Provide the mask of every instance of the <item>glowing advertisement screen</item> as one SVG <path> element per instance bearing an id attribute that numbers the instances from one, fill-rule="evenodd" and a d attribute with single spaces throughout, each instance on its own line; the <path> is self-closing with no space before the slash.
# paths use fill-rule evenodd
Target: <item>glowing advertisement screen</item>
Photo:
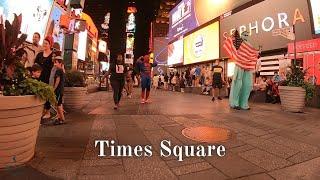
<path id="1" fill-rule="evenodd" d="M 195 16 L 193 4 L 193 0 L 182 0 L 177 6 L 170 11 L 170 19 L 169 32 L 168 36 L 170 41 L 177 37 L 178 37 L 188 32 L 197 27 L 197 22 Z"/>
<path id="2" fill-rule="evenodd" d="M 171 10 L 169 14 L 170 18 L 169 29 L 168 38 L 169 36 L 169 41 L 173 41 L 176 38 L 187 33 L 196 28 L 224 14 L 242 5 L 251 1 L 252 0 L 182 0 L 176 7 Z"/>
<path id="3" fill-rule="evenodd" d="M 180 39 L 168 45 L 168 65 L 172 65 L 179 64 L 183 63 L 183 40 L 181 37 Z"/>
<path id="4" fill-rule="evenodd" d="M 249 35 L 248 40 L 252 46 L 258 49 L 260 45 L 263 51 L 273 50 L 275 49 L 286 48 L 288 44 L 292 41 L 284 37 L 274 35 L 274 31 L 284 28 L 290 28 L 295 23 L 296 40 L 299 41 L 307 40 L 312 38 L 310 15 L 308 2 L 304 0 L 266 0 L 225 18 L 220 21 L 220 47 L 222 47 L 225 39 L 231 35 L 235 28 L 239 30 L 239 32 L 248 31 Z M 226 57 L 227 55 L 225 51 L 221 48 L 221 57 Z"/>
<path id="5" fill-rule="evenodd" d="M 219 22 L 216 22 L 199 30 L 189 35 L 184 38 L 184 64 L 190 64 L 207 61 L 210 60 L 218 59 L 219 57 Z"/>
<path id="6" fill-rule="evenodd" d="M 167 64 L 168 54 L 168 43 L 167 38 L 163 37 L 155 37 L 154 40 L 154 58 L 158 65 L 165 65 Z"/>
<path id="7" fill-rule="evenodd" d="M 65 11 L 56 6 L 54 6 L 51 13 L 49 20 L 48 27 L 48 34 L 49 34 L 53 37 L 54 41 L 60 44 L 61 49 L 63 48 L 64 36 L 63 30 L 61 29 L 59 25 L 60 23 L 60 17 L 64 12 Z"/>
<path id="8" fill-rule="evenodd" d="M 82 60 L 84 61 L 86 57 L 87 43 L 87 30 L 83 32 L 80 32 L 79 34 L 78 49 L 78 59 Z"/>
<path id="9" fill-rule="evenodd" d="M 313 20 L 314 30 L 315 34 L 320 34 L 320 1 L 318 0 L 310 0 L 312 11 Z"/>
<path id="10" fill-rule="evenodd" d="M 28 36 L 27 41 L 31 42 L 32 41 L 32 37 L 34 32 L 39 32 L 41 36 L 41 42 L 40 40 L 41 44 L 44 38 L 49 17 L 53 2 L 53 0 L 27 0 L 29 1 L 23 0 L 1 0 L 0 3 L 0 16 L 2 16 L 4 20 L 9 20 L 10 22 L 13 21 L 14 17 L 14 13 L 18 15 L 22 13 L 22 19 L 21 32 L 27 34 Z"/>

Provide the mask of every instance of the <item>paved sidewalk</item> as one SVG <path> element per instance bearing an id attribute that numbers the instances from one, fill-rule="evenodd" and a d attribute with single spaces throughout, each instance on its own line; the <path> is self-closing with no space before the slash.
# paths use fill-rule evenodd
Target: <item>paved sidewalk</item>
<path id="1" fill-rule="evenodd" d="M 212 102 L 210 97 L 184 93 L 157 91 L 152 93 L 152 104 L 139 105 L 138 91 L 136 91 L 135 98 L 131 99 L 124 98 L 118 111 L 112 110 L 112 94 L 108 92 L 99 92 L 88 95 L 89 102 L 82 112 L 74 112 L 67 115 L 68 124 L 61 126 L 42 126 L 40 130 L 35 157 L 27 166 L 9 171 L 15 176 L 25 180 L 27 176 L 36 175 L 40 178 L 30 178 L 33 179 L 100 179 L 181 179 L 185 180 L 202 179 L 296 179 L 320 179 L 320 109 L 307 109 L 304 114 L 287 113 L 282 111 L 279 105 L 265 104 L 251 104 L 251 111 L 236 111 L 228 108 L 227 100 Z M 222 159 L 216 156 L 203 158 L 191 157 L 186 159 L 179 163 L 175 157 L 159 157 L 160 143 L 163 139 L 171 140 L 174 145 L 206 145 L 186 138 L 180 132 L 187 127 L 200 127 L 198 126 L 219 127 L 231 130 L 233 134 L 231 139 L 221 144 L 225 145 L 227 153 Z M 121 157 L 116 158 L 108 157 L 98 157 L 98 148 L 93 147 L 96 139 L 109 140 L 113 139 L 120 145 L 152 145 L 154 153 L 152 157 L 145 158 Z M 0 171 L 0 179 L 10 179 L 7 172 Z"/>

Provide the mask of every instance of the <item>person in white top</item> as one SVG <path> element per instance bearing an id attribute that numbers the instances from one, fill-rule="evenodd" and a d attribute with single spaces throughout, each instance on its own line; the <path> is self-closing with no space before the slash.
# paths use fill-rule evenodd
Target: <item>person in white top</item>
<path id="1" fill-rule="evenodd" d="M 159 78 L 159 77 L 156 73 L 153 77 L 153 85 L 152 85 L 154 90 L 155 90 L 158 88 Z"/>
<path id="2" fill-rule="evenodd" d="M 41 38 L 39 33 L 37 32 L 36 31 L 33 35 L 32 44 L 26 44 L 24 45 L 24 49 L 27 53 L 28 60 L 26 61 L 25 66 L 26 67 L 32 67 L 35 61 L 35 57 L 36 57 L 38 53 L 42 51 L 42 47 L 39 45 L 40 39 Z"/>
<path id="3" fill-rule="evenodd" d="M 161 88 L 165 87 L 164 86 L 164 75 L 162 73 L 160 76 L 161 84 Z"/>

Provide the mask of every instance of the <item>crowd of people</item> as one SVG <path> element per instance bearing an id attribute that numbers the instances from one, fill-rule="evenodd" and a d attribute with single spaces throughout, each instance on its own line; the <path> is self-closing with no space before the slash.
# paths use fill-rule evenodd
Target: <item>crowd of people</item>
<path id="1" fill-rule="evenodd" d="M 153 81 L 152 85 L 153 89 L 162 89 L 170 91 L 176 91 L 185 92 L 185 87 L 201 87 L 201 94 L 207 95 L 212 94 L 212 101 L 218 100 L 222 100 L 222 91 L 225 90 L 224 94 L 227 98 L 230 92 L 230 86 L 232 78 L 225 79 L 223 74 L 224 70 L 222 66 L 220 66 L 220 61 L 216 60 L 214 65 L 211 67 L 207 66 L 199 67 L 201 66 L 196 66 L 192 68 L 188 68 L 180 74 L 181 73 L 172 71 L 167 74 L 154 74 Z"/>
<path id="2" fill-rule="evenodd" d="M 29 77 L 47 84 L 53 87 L 56 96 L 57 104 L 53 105 L 48 102 L 45 103 L 44 108 L 43 114 L 41 119 L 41 123 L 47 123 L 53 121 L 53 125 L 60 125 L 65 123 L 64 109 L 62 104 L 64 87 L 65 75 L 64 77 L 65 72 L 63 59 L 61 56 L 60 45 L 54 42 L 52 36 L 47 36 L 44 38 L 42 46 L 39 44 L 41 37 L 37 32 L 33 34 L 32 43 L 25 42 L 22 46 L 17 48 L 16 52 L 16 56 L 20 59 L 20 63 L 27 69 L 27 74 Z M 56 117 L 52 117 L 50 112 L 51 108 L 55 110 L 57 114 Z"/>
<path id="3" fill-rule="evenodd" d="M 253 91 L 261 91 L 265 93 L 265 98 L 266 96 L 265 102 L 267 103 L 271 103 L 275 104 L 276 103 L 280 103 L 280 98 L 278 86 L 279 87 L 286 79 L 287 78 L 283 75 L 280 76 L 277 71 L 274 75 L 273 77 L 261 76 L 260 77 L 258 73 L 256 76 L 256 81 L 253 88 Z"/>

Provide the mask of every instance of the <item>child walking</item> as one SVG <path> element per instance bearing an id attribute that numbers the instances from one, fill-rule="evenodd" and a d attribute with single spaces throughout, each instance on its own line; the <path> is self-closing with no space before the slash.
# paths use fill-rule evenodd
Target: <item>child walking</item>
<path id="1" fill-rule="evenodd" d="M 64 89 L 64 83 L 65 79 L 64 74 L 64 70 L 63 61 L 61 56 L 57 56 L 54 60 L 54 65 L 56 69 L 54 77 L 54 89 L 56 97 L 57 103 L 57 116 L 58 118 L 54 121 L 54 125 L 60 125 L 65 123 L 65 120 L 63 106 L 62 101 Z"/>

